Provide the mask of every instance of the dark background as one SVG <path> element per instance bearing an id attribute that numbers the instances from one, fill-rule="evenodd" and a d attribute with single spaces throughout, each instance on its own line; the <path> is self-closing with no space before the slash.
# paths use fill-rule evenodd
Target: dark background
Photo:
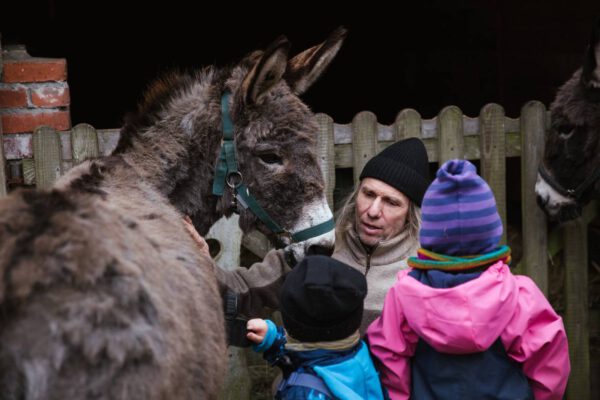
<path id="1" fill-rule="evenodd" d="M 508 116 L 516 117 L 524 103 L 534 99 L 550 104 L 556 90 L 579 65 L 594 22 L 600 15 L 600 1 L 428 1 L 419 3 L 399 2 L 383 7 L 373 2 L 360 2 L 361 6 L 340 5 L 338 9 L 329 9 L 304 2 L 254 6 L 228 3 L 218 6 L 200 2 L 163 1 L 158 5 L 135 6 L 126 1 L 78 2 L 48 0 L 32 2 L 22 1 L 0 6 L 0 30 L 3 44 L 25 43 L 31 55 L 67 58 L 73 124 L 88 122 L 98 128 L 118 128 L 124 113 L 133 110 L 147 84 L 161 72 L 174 67 L 192 68 L 214 63 L 221 65 L 235 61 L 249 51 L 266 46 L 281 33 L 291 40 L 293 54 L 322 41 L 336 26 L 343 25 L 350 31 L 345 44 L 327 72 L 303 97 L 314 111 L 327 113 L 340 123 L 348 123 L 357 112 L 368 110 L 375 112 L 381 123 L 390 124 L 402 108 L 415 108 L 425 118 L 432 118 L 446 105 L 458 105 L 466 115 L 476 116 L 485 104 L 494 101 L 504 106 Z"/>

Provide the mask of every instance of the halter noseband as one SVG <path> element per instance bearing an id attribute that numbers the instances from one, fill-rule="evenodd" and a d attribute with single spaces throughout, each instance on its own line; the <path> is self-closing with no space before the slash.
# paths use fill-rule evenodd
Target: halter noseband
<path id="1" fill-rule="evenodd" d="M 555 190 L 562 195 L 569 198 L 579 201 L 583 195 L 589 188 L 592 185 L 600 178 L 600 167 L 595 169 L 590 175 L 588 175 L 584 181 L 574 189 L 566 189 L 555 180 L 541 164 L 539 167 L 539 172 L 543 179 Z"/>
<path id="2" fill-rule="evenodd" d="M 225 91 L 221 98 L 221 111 L 223 134 L 223 141 L 220 154 L 217 163 L 212 193 L 217 196 L 222 196 L 226 185 L 230 188 L 233 197 L 232 206 L 237 208 L 237 201 L 245 208 L 248 208 L 274 233 L 280 238 L 286 237 L 292 242 L 301 242 L 328 232 L 335 228 L 335 223 L 333 218 L 321 223 L 303 230 L 293 233 L 284 229 L 271 218 L 250 193 L 248 188 L 243 182 L 243 174 L 239 171 L 235 154 L 236 152 L 233 131 L 233 124 L 230 116 L 228 103 L 231 93 Z"/>

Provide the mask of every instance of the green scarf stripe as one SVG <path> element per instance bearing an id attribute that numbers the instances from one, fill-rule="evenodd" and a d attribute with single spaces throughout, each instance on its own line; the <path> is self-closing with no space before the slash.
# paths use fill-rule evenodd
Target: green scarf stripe
<path id="1" fill-rule="evenodd" d="M 508 264 L 510 261 L 511 249 L 507 246 L 501 246 L 495 251 L 481 255 L 461 257 L 452 256 L 435 253 L 425 249 L 419 249 L 418 253 L 433 259 L 421 259 L 417 257 L 410 257 L 407 262 L 410 267 L 417 269 L 425 269 L 423 270 L 436 269 L 454 271 L 470 269 L 503 260 Z"/>

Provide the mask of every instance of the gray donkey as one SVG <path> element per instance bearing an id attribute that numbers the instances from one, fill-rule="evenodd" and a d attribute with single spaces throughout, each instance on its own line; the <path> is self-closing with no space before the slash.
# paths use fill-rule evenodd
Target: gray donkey
<path id="1" fill-rule="evenodd" d="M 539 204 L 551 218 L 562 222 L 578 217 L 581 213 L 583 205 L 587 204 L 592 198 L 600 196 L 600 19 L 593 28 L 592 37 L 585 54 L 583 65 L 559 90 L 551 106 L 551 127 L 546 139 L 544 159 L 540 168 L 535 188 Z"/>
<path id="2" fill-rule="evenodd" d="M 329 227 L 332 216 L 324 197 L 324 183 L 315 153 L 317 125 L 314 115 L 298 97 L 322 74 L 341 46 L 346 32 L 340 28 L 322 43 L 288 60 L 289 42 L 282 36 L 263 51 L 254 52 L 232 67 L 221 69 L 209 67 L 196 74 L 174 74 L 153 84 L 135 116 L 128 118 L 113 156 L 87 161 L 72 169 L 49 190 L 17 191 L 0 201 L 0 399 L 52 400 L 76 399 L 211 399 L 217 396 L 224 373 L 226 354 L 222 301 L 217 289 L 214 262 L 200 254 L 181 223 L 182 214 L 190 215 L 202 234 L 221 216 L 239 212 L 242 230 L 257 228 L 269 234 L 262 213 L 270 216 L 296 256 L 301 257 L 309 245 L 333 246 L 333 233 Z M 289 237 L 308 228 L 311 239 L 290 245 Z M 262 206 L 256 217 L 249 202 Z M 310 231 L 315 225 L 327 228 Z"/>

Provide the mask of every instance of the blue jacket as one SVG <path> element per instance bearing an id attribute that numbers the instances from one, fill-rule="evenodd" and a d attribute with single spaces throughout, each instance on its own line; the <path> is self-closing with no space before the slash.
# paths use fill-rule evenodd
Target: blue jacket
<path id="1" fill-rule="evenodd" d="M 338 351 L 320 349 L 298 352 L 286 350 L 284 346 L 286 341 L 284 332 L 282 328 L 277 328 L 272 321 L 267 319 L 268 331 L 263 342 L 259 345 L 254 346 L 255 351 L 264 351 L 264 358 L 273 365 L 278 365 L 283 369 L 284 379 L 276 398 L 294 400 L 316 399 L 320 400 L 341 399 L 355 400 L 370 399 L 384 399 L 382 387 L 365 343 L 361 340 L 353 349 Z M 291 384 L 286 386 L 286 381 L 293 372 L 307 373 L 317 376 L 325 385 L 330 393 L 325 393 L 316 388 Z"/>

